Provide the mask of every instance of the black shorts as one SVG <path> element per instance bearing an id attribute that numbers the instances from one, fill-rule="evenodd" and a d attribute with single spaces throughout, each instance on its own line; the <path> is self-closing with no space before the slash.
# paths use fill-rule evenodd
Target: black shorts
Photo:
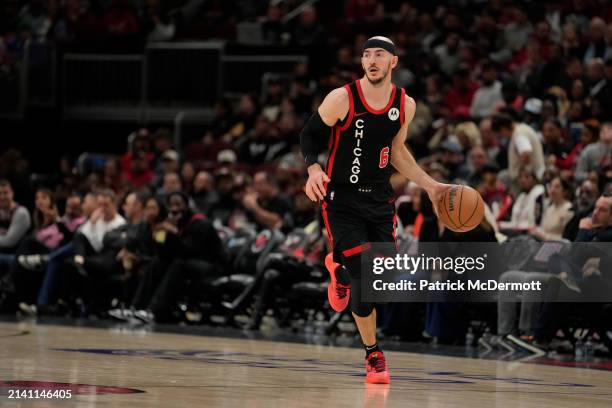
<path id="1" fill-rule="evenodd" d="M 396 243 L 396 219 L 394 192 L 389 184 L 362 186 L 357 187 L 353 185 L 334 185 L 330 183 L 327 188 L 326 196 L 322 206 L 322 214 L 333 249 L 335 262 L 348 266 L 347 260 L 369 249 L 372 243 Z M 353 267 L 348 269 L 353 277 L 356 272 Z"/>

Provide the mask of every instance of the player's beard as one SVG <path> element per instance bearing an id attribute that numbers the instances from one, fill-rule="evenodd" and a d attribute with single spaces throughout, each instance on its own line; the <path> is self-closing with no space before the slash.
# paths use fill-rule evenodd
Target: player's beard
<path id="1" fill-rule="evenodd" d="M 377 79 L 373 79 L 369 77 L 367 70 L 366 73 L 366 77 L 369 82 L 373 85 L 378 85 L 382 83 L 387 77 L 389 74 L 391 70 L 391 63 L 389 63 L 386 70 L 383 71 L 383 75 L 379 78 Z M 384 69 L 380 68 L 378 69 L 382 70 Z"/>

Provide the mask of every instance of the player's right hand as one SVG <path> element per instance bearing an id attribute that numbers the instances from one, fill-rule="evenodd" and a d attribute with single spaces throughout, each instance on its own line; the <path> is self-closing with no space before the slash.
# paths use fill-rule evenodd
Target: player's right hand
<path id="1" fill-rule="evenodd" d="M 319 164 L 312 164 L 308 169 L 309 176 L 305 186 L 304 190 L 307 196 L 313 201 L 323 200 L 326 194 L 325 184 L 331 180 L 329 178 L 322 169 Z"/>

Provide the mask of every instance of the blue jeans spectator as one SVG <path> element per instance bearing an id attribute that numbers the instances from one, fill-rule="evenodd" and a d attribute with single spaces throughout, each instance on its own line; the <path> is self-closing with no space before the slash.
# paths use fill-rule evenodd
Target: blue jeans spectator
<path id="1" fill-rule="evenodd" d="M 57 284 L 59 277 L 60 269 L 65 260 L 74 255 L 74 247 L 73 243 L 69 243 L 64 245 L 49 253 L 49 258 L 46 265 L 44 278 L 37 300 L 37 305 L 49 305 L 57 295 Z"/>

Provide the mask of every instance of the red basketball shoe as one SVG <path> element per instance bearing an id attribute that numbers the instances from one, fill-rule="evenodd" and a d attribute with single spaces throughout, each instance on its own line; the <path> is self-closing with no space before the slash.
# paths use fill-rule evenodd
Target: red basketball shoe
<path id="1" fill-rule="evenodd" d="M 388 371 L 385 357 L 383 353 L 379 351 L 375 351 L 370 353 L 366 359 L 366 378 L 365 382 L 372 384 L 390 384 L 390 376 Z"/>
<path id="2" fill-rule="evenodd" d="M 328 300 L 333 310 L 337 312 L 343 311 L 348 305 L 350 298 L 350 285 L 344 285 L 337 282 L 336 275 L 336 271 L 341 265 L 333 261 L 333 254 L 329 253 L 325 259 L 325 265 L 330 274 L 331 279 L 328 288 Z"/>

